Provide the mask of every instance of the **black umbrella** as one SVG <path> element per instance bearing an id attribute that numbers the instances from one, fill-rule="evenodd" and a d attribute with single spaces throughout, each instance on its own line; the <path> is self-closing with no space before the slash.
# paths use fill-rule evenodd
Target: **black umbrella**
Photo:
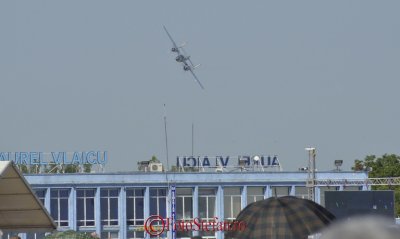
<path id="1" fill-rule="evenodd" d="M 249 205 L 239 213 L 236 219 L 237 223 L 245 223 L 247 227 L 243 230 L 237 230 L 240 228 L 232 226 L 230 231 L 226 233 L 225 238 L 250 239 L 301 239 L 306 238 L 310 235 L 315 233 L 335 219 L 334 215 L 320 205 L 309 200 L 299 198 L 291 196 L 286 196 L 277 198 L 275 197 L 253 203 Z"/>

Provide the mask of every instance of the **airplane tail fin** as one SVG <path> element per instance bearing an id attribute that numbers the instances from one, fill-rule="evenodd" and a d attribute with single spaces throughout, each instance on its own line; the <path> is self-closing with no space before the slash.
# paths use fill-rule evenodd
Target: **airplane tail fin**
<path id="1" fill-rule="evenodd" d="M 202 65 L 200 64 L 196 64 L 198 65 L 193 66 L 193 70 L 194 69 L 198 67 Z"/>
<path id="2" fill-rule="evenodd" d="M 179 47 L 179 48 L 183 48 L 186 44 L 186 42 L 183 42 Z"/>

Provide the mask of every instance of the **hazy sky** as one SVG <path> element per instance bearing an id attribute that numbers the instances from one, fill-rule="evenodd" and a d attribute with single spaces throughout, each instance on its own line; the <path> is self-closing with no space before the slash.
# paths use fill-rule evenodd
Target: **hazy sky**
<path id="1" fill-rule="evenodd" d="M 150 159 L 153 154 L 165 162 L 164 107 L 166 103 L 170 164 L 174 164 L 176 156 L 191 155 L 191 126 L 195 127 L 194 154 L 203 156 L 255 154 L 277 155 L 285 170 L 294 170 L 307 164 L 307 154 L 303 148 L 310 146 L 317 147 L 317 166 L 320 171 L 334 169 L 333 160 L 344 159 L 344 169 L 349 169 L 355 158 L 362 159 L 368 154 L 400 153 L 400 109 L 399 105 L 400 73 L 400 1 L 394 1 L 206 1 L 0 1 L 0 90 L 1 138 L 0 151 L 72 151 L 105 150 L 109 153 L 108 171 L 136 170 L 138 161 Z M 201 89 L 189 74 L 174 60 L 175 55 L 170 52 L 171 44 L 163 29 L 164 24 L 177 42 L 187 42 L 186 48 L 194 62 L 203 64 L 195 72 L 206 88 Z"/>

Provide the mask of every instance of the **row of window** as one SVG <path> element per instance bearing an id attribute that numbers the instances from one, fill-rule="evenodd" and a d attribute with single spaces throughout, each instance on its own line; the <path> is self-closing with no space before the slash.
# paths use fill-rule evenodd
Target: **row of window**
<path id="1" fill-rule="evenodd" d="M 95 199 L 96 189 L 85 189 L 76 189 L 76 214 L 77 227 L 91 227 L 95 226 Z M 144 219 L 145 188 L 133 188 L 126 190 L 126 222 L 128 226 L 143 226 L 145 218 Z M 101 225 L 106 226 L 119 226 L 119 189 L 100 189 L 100 201 Z M 69 227 L 69 203 L 70 189 L 50 189 L 50 212 L 57 225 L 61 227 Z M 199 188 L 198 195 L 198 215 L 203 220 L 212 220 L 216 215 L 216 210 L 217 206 L 216 202 L 217 188 Z M 193 219 L 193 188 L 176 188 L 176 218 L 180 220 L 188 220 Z M 242 187 L 224 187 L 224 216 L 226 220 L 233 220 L 241 210 L 242 192 Z M 167 188 L 150 188 L 149 194 L 150 198 L 149 207 L 150 211 L 150 215 L 159 215 L 165 218 L 167 213 Z M 247 204 L 264 199 L 265 191 L 265 187 L 247 187 Z M 272 196 L 284 196 L 290 194 L 290 187 L 271 187 Z M 296 187 L 296 196 L 304 198 L 307 198 L 307 187 Z M 46 189 L 36 189 L 35 192 L 44 205 Z M 337 187 L 324 187 L 320 191 L 337 190 Z"/>
<path id="2" fill-rule="evenodd" d="M 105 231 L 100 233 L 100 238 L 107 239 L 119 239 L 120 237 L 120 235 L 118 231 Z M 35 233 L 29 232 L 31 233 L 26 233 L 26 239 L 39 239 L 46 238 L 46 233 Z M 136 239 L 140 238 L 140 239 L 144 238 L 144 234 L 143 232 L 140 234 L 135 234 L 132 232 L 127 231 L 127 238 L 130 239 Z M 10 233 L 6 233 L 6 235 L 3 235 L 3 238 L 9 238 L 13 236 L 17 235 L 17 233 L 11 232 Z M 91 235 L 90 234 L 94 233 L 94 231 L 89 231 L 85 234 Z M 24 238 L 22 233 L 19 235 L 23 238 Z"/>

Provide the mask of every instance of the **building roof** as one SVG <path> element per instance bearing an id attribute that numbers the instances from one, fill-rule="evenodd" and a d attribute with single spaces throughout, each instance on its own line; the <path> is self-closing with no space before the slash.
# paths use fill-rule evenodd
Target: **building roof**
<path id="1" fill-rule="evenodd" d="M 306 184 L 307 176 L 307 172 L 221 172 L 223 173 L 207 172 L 168 173 L 162 172 L 133 172 L 131 173 L 100 173 L 48 174 L 36 174 L 24 175 L 30 184 L 35 187 L 46 186 L 58 186 L 62 187 L 78 185 L 83 186 L 103 185 L 124 186 L 138 185 L 143 186 L 161 185 L 169 183 L 204 186 L 205 185 L 239 185 L 246 183 L 249 185 L 262 185 L 266 184 L 275 185 L 284 185 L 288 184 L 301 186 Z M 341 172 L 316 172 L 316 178 L 323 180 L 325 179 L 336 180 L 342 179 L 364 181 L 368 178 L 367 172 Z"/>
<path id="2" fill-rule="evenodd" d="M 0 230 L 9 230 L 25 232 L 30 231 L 51 231 L 57 228 L 53 220 L 45 208 L 32 190 L 27 182 L 11 161 L 0 161 Z"/>

